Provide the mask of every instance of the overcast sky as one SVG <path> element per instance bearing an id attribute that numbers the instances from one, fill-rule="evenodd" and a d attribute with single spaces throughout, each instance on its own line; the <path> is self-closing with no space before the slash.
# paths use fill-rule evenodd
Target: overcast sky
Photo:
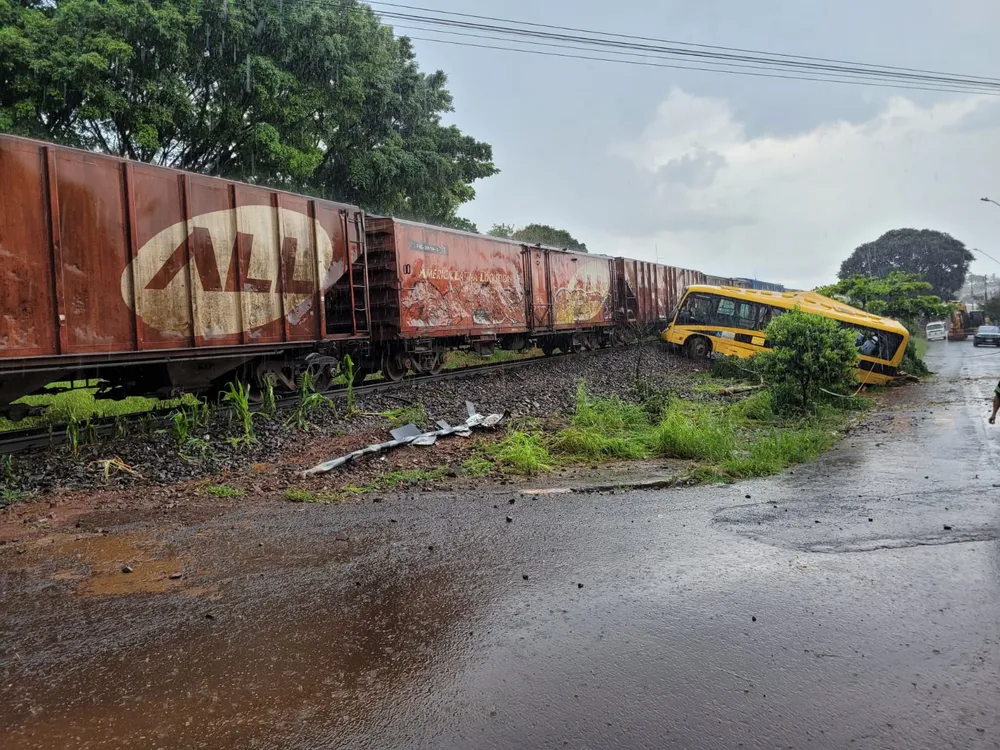
<path id="1" fill-rule="evenodd" d="M 568 230 L 595 252 L 636 257 L 728 275 L 757 277 L 806 288 L 832 281 L 841 261 L 858 245 L 896 227 L 936 228 L 1000 259 L 1000 207 L 978 201 L 983 194 L 1000 199 L 1000 98 L 778 80 L 551 58 L 414 41 L 424 70 L 442 69 L 448 74 L 457 112 L 449 119 L 469 134 L 492 144 L 501 174 L 475 184 L 479 196 L 460 212 L 485 231 L 494 223 L 548 223 Z M 994 0 L 881 0 L 876 1 L 728 0 L 476 0 L 409 0 L 418 6 L 605 31 L 1000 78 L 1000 4 Z M 1000 273 L 1000 266 L 984 258 L 973 265 L 974 273 Z M 400 29 L 397 33 L 427 37 L 430 33 Z"/>

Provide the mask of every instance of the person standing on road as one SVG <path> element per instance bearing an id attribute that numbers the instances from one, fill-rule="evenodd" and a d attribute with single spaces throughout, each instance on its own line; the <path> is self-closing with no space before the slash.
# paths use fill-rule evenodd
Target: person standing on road
<path id="1" fill-rule="evenodd" d="M 989 420 L 989 424 L 995 424 L 998 411 L 1000 411 L 1000 383 L 999 381 L 994 391 L 993 404 L 993 410 Z"/>

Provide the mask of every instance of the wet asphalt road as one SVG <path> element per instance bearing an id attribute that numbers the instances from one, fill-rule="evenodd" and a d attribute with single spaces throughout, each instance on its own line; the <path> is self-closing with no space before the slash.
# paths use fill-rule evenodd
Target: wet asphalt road
<path id="1" fill-rule="evenodd" d="M 64 556 L 31 552 L 21 569 L 4 558 L 0 571 L 0 746 L 7 748 L 102 747 L 165 748 L 975 748 L 1000 748 L 1000 429 L 986 425 L 990 393 L 1000 374 L 1000 354 L 965 343 L 939 343 L 927 358 L 939 376 L 895 395 L 891 405 L 817 463 L 769 480 L 683 490 L 526 497 L 503 486 L 475 495 L 417 493 L 366 505 L 255 508 L 194 524 L 136 523 L 113 534 L 186 566 L 185 587 L 156 593 L 109 596 L 82 593 Z"/>

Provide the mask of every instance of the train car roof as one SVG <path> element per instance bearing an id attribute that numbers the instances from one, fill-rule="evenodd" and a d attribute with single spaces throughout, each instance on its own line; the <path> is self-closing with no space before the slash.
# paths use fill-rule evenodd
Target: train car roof
<path id="1" fill-rule="evenodd" d="M 367 214 L 366 218 L 393 222 L 404 225 L 435 231 L 441 231 L 477 239 L 483 239 L 515 245 L 519 247 L 528 247 L 544 249 L 549 251 L 585 255 L 597 258 L 611 259 L 615 257 L 597 253 L 545 245 L 538 243 L 527 243 L 516 240 L 449 227 L 430 224 L 396 217 L 373 214 Z"/>
<path id="2" fill-rule="evenodd" d="M 782 292 L 710 285 L 691 285 L 687 291 L 714 293 L 724 292 L 728 296 L 775 305 L 789 309 L 797 305 L 804 311 L 840 318 L 848 318 L 860 323 L 867 321 L 885 329 L 908 334 L 908 330 L 900 323 L 893 319 L 875 315 L 842 302 L 810 291 L 786 291 Z"/>

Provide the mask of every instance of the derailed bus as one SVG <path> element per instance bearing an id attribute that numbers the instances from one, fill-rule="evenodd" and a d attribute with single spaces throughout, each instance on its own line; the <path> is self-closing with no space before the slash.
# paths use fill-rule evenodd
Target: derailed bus
<path id="1" fill-rule="evenodd" d="M 837 320 L 844 328 L 853 331 L 859 351 L 859 381 L 865 384 L 879 385 L 888 383 L 896 377 L 909 340 L 909 331 L 895 320 L 874 315 L 813 292 L 779 292 L 707 285 L 695 285 L 688 288 L 671 323 L 662 335 L 662 339 L 672 345 L 681 348 L 692 358 L 704 358 L 713 354 L 747 357 L 770 348 L 764 334 L 766 327 L 774 317 L 798 306 L 802 311 Z"/>

